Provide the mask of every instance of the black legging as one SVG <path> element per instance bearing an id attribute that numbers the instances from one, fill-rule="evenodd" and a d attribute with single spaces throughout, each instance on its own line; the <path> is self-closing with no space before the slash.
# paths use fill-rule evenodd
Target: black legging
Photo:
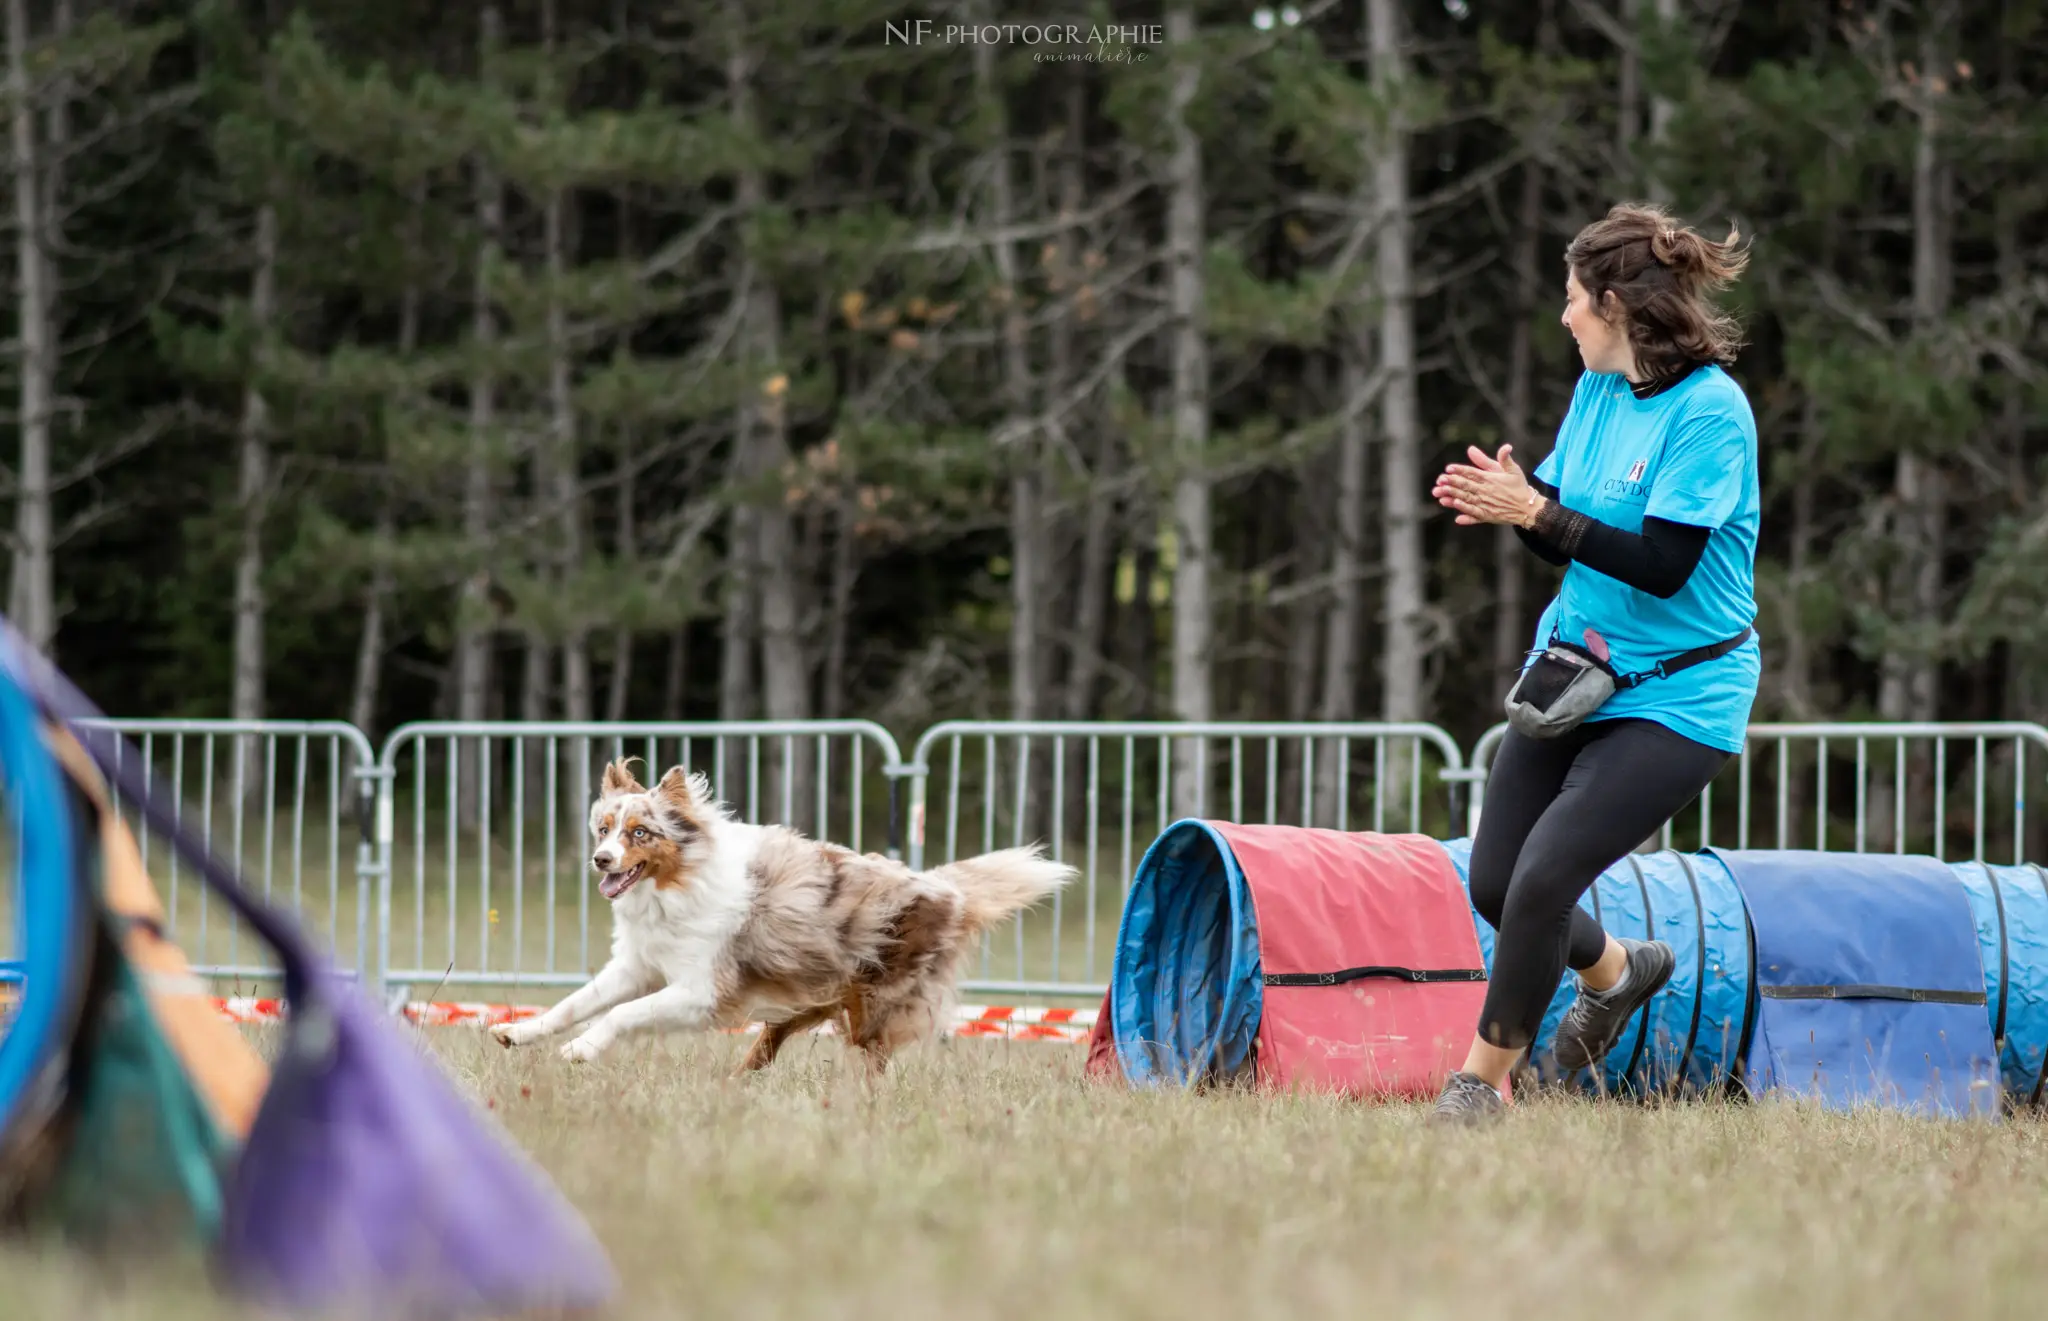
<path id="1" fill-rule="evenodd" d="M 1497 1047 L 1522 1050 L 1532 1043 L 1566 966 L 1582 971 L 1596 963 L 1606 947 L 1606 932 L 1577 902 L 1602 872 L 1640 845 L 1698 795 L 1731 756 L 1652 721 L 1631 718 L 1586 722 L 1556 739 L 1532 740 L 1510 729 L 1487 777 L 1480 820 L 1469 862 L 1470 890 L 1475 908 L 1498 933 L 1480 1029 L 1480 1038 Z"/>

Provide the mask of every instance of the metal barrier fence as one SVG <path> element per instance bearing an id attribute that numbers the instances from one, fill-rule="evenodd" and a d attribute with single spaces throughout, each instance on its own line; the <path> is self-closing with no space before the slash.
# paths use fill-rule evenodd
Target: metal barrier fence
<path id="1" fill-rule="evenodd" d="M 179 819 L 235 864 L 240 874 L 269 901 L 297 917 L 311 938 L 325 945 L 337 966 L 375 984 L 380 966 L 372 900 L 379 890 L 381 867 L 371 828 L 376 800 L 375 754 L 366 736 L 341 720 L 308 722 L 114 718 L 85 723 L 119 733 L 155 779 L 174 795 Z M 138 812 L 117 795 L 114 803 L 129 826 L 165 902 L 171 930 L 199 974 L 233 982 L 266 981 L 278 973 L 259 937 L 247 932 L 189 871 L 175 850 L 153 835 Z"/>
<path id="2" fill-rule="evenodd" d="M 581 984 L 604 960 L 610 934 L 601 899 L 593 941 L 587 816 L 606 761 L 629 756 L 641 759 L 635 774 L 647 784 L 675 763 L 706 773 L 719 797 L 747 821 L 783 823 L 860 849 L 880 833 L 897 855 L 899 749 L 887 729 L 866 720 L 831 721 L 610 723 L 429 722 L 401 726 L 388 737 L 378 766 L 385 785 L 376 831 L 389 878 L 379 900 L 380 960 L 386 993 L 415 984 L 521 986 Z"/>
<path id="3" fill-rule="evenodd" d="M 914 745 L 910 773 L 909 862 L 918 867 L 1034 841 L 1081 869 L 1081 882 L 1011 925 L 1007 953 L 997 956 L 994 938 L 985 939 L 979 968 L 963 985 L 975 993 L 1099 996 L 1109 971 L 1101 931 L 1115 931 L 1135 865 L 1148 843 L 1170 822 L 1188 814 L 1360 829 L 1441 830 L 1455 820 L 1465 760 L 1447 732 L 1428 724 L 1142 723 L 955 721 L 929 728 Z M 1100 884 L 1104 871 L 1120 878 L 1115 888 Z M 941 791 L 943 808 L 932 818 L 932 797 Z"/>
<path id="4" fill-rule="evenodd" d="M 1900 723 L 1757 723 L 1748 728 L 1748 746 L 1691 807 L 1663 827 L 1658 847 L 1700 849 L 1720 840 L 1737 848 L 1762 847 L 1931 854 L 1945 860 L 2005 861 L 1993 841 L 2011 839 L 2010 862 L 2023 862 L 2040 837 L 2039 823 L 2029 832 L 2027 793 L 2048 769 L 2048 728 L 2024 722 Z M 1490 728 L 1473 749 L 1474 780 L 1482 786 L 1508 726 Z M 1482 797 L 1476 792 L 1468 828 L 1476 830 Z"/>
<path id="5" fill-rule="evenodd" d="M 1432 724 L 945 722 L 922 733 L 906 763 L 889 731 L 870 721 L 598 723 L 417 723 L 394 730 L 378 755 L 362 732 L 343 722 L 112 719 L 95 723 L 122 733 L 202 835 L 234 860 L 252 885 L 303 922 L 340 965 L 385 994 L 444 985 L 526 987 L 580 984 L 604 959 L 609 927 L 601 900 L 593 930 L 586 813 L 607 759 L 637 756 L 643 782 L 678 763 L 706 774 L 722 800 L 744 820 L 783 823 L 861 850 L 879 844 L 918 867 L 1033 840 L 1082 871 L 1076 886 L 985 942 L 964 989 L 976 993 L 1100 997 L 1129 880 L 1144 850 L 1163 827 L 1184 814 L 1349 829 L 1415 830 L 1445 839 L 1477 828 L 1487 776 L 1507 727 L 1488 729 L 1467 758 L 1448 733 Z M 2016 863 L 2048 852 L 2048 830 L 2026 808 L 2048 766 L 2048 727 L 2018 722 L 1945 724 L 1754 724 L 1746 751 L 1648 846 L 1855 849 Z M 265 981 L 275 973 L 261 944 L 215 906 L 174 852 L 124 809 L 168 907 L 172 930 L 200 974 L 233 982 Z"/>

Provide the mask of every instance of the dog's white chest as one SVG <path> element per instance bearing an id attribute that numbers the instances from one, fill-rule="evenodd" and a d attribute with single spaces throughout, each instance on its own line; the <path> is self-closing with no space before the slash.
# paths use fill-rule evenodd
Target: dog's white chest
<path id="1" fill-rule="evenodd" d="M 623 942 L 637 959 L 660 970 L 672 980 L 683 971 L 701 968 L 713 961 L 723 941 L 712 932 L 693 926 L 674 928 L 662 925 L 646 928 L 628 927 Z"/>
<path id="2" fill-rule="evenodd" d="M 671 984 L 685 979 L 708 976 L 737 931 L 744 914 L 744 896 L 728 897 L 714 891 L 694 890 L 678 894 L 658 892 L 628 896 L 615 915 L 618 951 L 659 972 Z"/>

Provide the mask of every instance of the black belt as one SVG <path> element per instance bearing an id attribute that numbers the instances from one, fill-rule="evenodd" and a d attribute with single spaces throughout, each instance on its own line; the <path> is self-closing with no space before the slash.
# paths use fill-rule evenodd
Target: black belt
<path id="1" fill-rule="evenodd" d="M 1412 983 L 1468 983 L 1486 981 L 1485 969 L 1421 970 L 1388 966 L 1363 966 L 1332 972 L 1310 973 L 1263 973 L 1263 984 L 1267 986 L 1324 986 L 1371 978 L 1395 979 Z"/>
<path id="2" fill-rule="evenodd" d="M 1937 990 L 1896 986 L 1851 984 L 1847 985 L 1764 985 L 1759 988 L 1762 997 L 1783 1000 L 1822 1000 L 1875 999 L 1965 1005 L 1983 1005 L 1988 1002 L 1984 991 Z"/>

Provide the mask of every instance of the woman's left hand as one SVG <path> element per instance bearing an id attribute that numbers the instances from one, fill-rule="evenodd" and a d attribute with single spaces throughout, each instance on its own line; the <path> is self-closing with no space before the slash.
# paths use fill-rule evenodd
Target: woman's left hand
<path id="1" fill-rule="evenodd" d="M 1495 458 L 1474 447 L 1467 447 L 1472 466 L 1452 463 L 1440 474 L 1432 493 L 1440 504 L 1457 512 L 1459 525 L 1494 524 L 1529 526 L 1541 501 L 1511 456 L 1511 446 L 1503 445 Z"/>

